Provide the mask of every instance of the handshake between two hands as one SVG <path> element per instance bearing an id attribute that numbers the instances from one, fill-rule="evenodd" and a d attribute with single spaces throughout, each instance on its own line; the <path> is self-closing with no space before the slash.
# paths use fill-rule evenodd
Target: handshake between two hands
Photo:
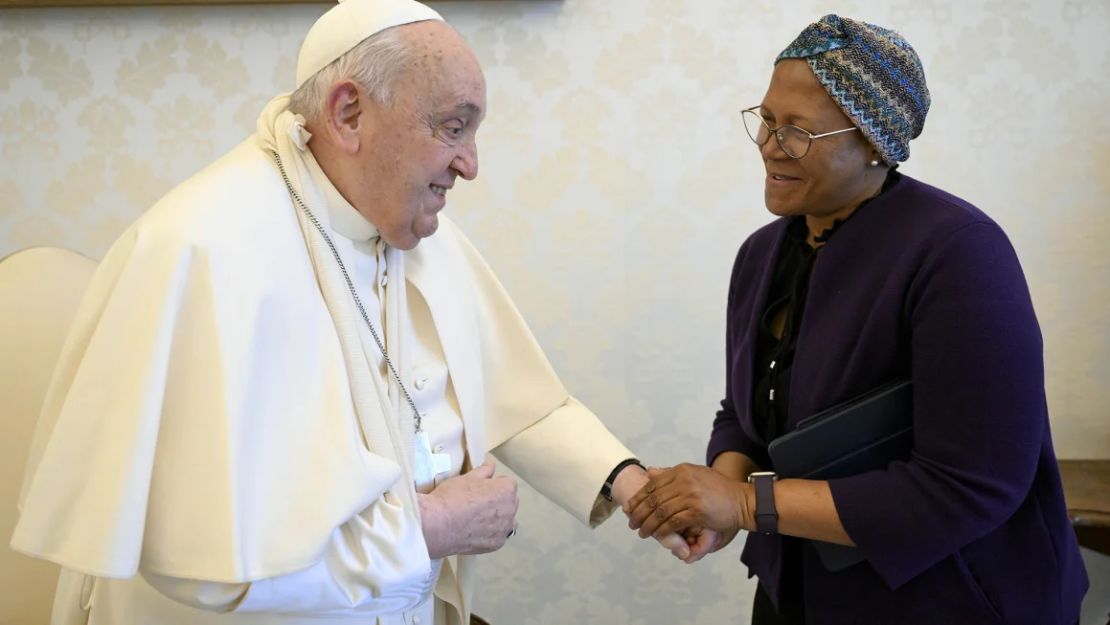
<path id="1" fill-rule="evenodd" d="M 652 536 L 682 561 L 692 563 L 728 544 L 740 530 L 753 528 L 751 492 L 747 485 L 712 468 L 688 463 L 669 468 L 651 468 L 647 472 L 635 465 L 627 467 L 618 475 L 611 492 L 629 519 L 629 526 L 643 538 Z M 446 480 L 429 493 L 418 495 L 425 541 L 431 558 L 436 559 L 456 554 L 479 554 L 499 550 L 515 532 L 518 501 L 516 480 L 507 476 L 495 476 L 493 462 L 488 460 L 482 465 L 463 475 Z"/>
<path id="2" fill-rule="evenodd" d="M 741 529 L 751 529 L 753 507 L 747 485 L 706 466 L 684 464 L 669 468 L 650 468 L 646 473 L 636 466 L 624 471 L 614 486 L 614 494 L 628 518 L 630 528 L 638 531 L 641 538 L 653 537 L 676 557 L 690 564 L 728 545 Z"/>

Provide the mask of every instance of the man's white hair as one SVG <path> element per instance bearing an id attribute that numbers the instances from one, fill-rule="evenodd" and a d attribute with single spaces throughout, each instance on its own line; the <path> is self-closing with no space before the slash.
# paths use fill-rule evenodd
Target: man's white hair
<path id="1" fill-rule="evenodd" d="M 352 80 L 364 88 L 374 100 L 383 105 L 391 105 L 394 94 L 394 86 L 399 75 L 414 62 L 416 55 L 414 48 L 405 38 L 398 27 L 390 27 L 367 38 L 312 76 L 291 95 L 289 107 L 292 112 L 300 114 L 310 121 L 320 120 L 325 112 L 325 101 L 329 91 L 338 81 Z"/>

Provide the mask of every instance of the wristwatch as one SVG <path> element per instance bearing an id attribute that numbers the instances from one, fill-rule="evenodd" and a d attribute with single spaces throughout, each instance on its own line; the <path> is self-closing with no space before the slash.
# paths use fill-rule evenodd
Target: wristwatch
<path id="1" fill-rule="evenodd" d="M 770 535 L 778 532 L 778 516 L 774 498 L 773 483 L 779 478 L 775 472 L 753 472 L 748 476 L 747 481 L 755 486 L 756 506 L 755 515 L 757 532 L 763 534 Z"/>
<path id="2" fill-rule="evenodd" d="M 612 493 L 612 489 L 616 479 L 623 469 L 631 465 L 635 465 L 646 471 L 643 464 L 637 458 L 630 458 L 623 461 L 616 466 L 610 474 L 601 488 L 600 495 L 607 501 L 613 502 Z"/>

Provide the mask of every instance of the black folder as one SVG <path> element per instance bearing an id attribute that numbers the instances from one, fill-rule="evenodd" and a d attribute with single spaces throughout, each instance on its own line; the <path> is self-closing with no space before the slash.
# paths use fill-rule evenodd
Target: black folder
<path id="1" fill-rule="evenodd" d="M 783 478 L 828 479 L 846 477 L 874 470 L 885 469 L 891 462 L 909 459 L 912 448 L 912 385 L 909 380 L 899 379 L 879 387 L 861 396 L 822 411 L 798 423 L 794 430 L 772 441 L 768 448 L 776 473 Z M 865 560 L 858 549 L 819 541 L 811 541 L 826 568 L 831 571 L 838 571 Z"/>

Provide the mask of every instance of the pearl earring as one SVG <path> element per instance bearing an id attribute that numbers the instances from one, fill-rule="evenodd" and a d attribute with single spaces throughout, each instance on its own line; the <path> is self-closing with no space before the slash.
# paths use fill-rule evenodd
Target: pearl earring
<path id="1" fill-rule="evenodd" d="M 872 160 L 869 164 L 873 167 L 879 166 L 880 162 L 879 160 Z"/>

